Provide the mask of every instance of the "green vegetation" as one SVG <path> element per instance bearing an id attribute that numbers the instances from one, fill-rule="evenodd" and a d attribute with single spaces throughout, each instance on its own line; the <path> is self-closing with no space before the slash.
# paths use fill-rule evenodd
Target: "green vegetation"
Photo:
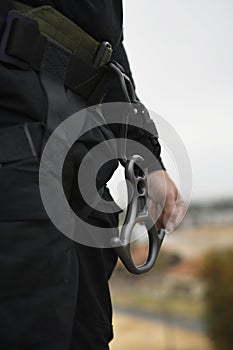
<path id="1" fill-rule="evenodd" d="M 232 348 L 233 342 L 233 249 L 220 252 L 218 251 L 209 253 L 206 257 L 204 265 L 201 271 L 201 276 L 206 283 L 205 301 L 206 305 L 206 309 L 205 318 L 209 335 L 214 342 L 215 348 L 219 350 L 228 350 Z"/>

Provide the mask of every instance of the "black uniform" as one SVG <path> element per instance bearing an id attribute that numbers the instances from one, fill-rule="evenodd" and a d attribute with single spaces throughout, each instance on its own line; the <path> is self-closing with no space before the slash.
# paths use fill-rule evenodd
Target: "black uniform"
<path id="1" fill-rule="evenodd" d="M 108 281 L 116 262 L 117 258 L 113 250 L 88 247 L 74 243 L 56 229 L 48 218 L 41 201 L 38 183 L 39 158 L 35 156 L 15 161 L 4 159 L 4 150 L 0 149 L 0 264 L 0 347 L 5 350 L 38 350 L 57 350 L 74 349 L 85 350 L 108 349 L 108 344 L 112 337 L 112 312 L 108 286 Z M 14 128 L 27 123 L 35 123 L 46 119 L 47 109 L 47 98 L 38 75 L 33 69 L 24 70 L 0 63 L 0 148 L 1 138 L 5 140 L 8 134 L 10 148 L 17 147 L 17 138 L 13 139 Z M 114 48 L 113 58 L 123 66 L 128 75 L 131 74 L 122 42 L 122 4 L 120 0 L 67 0 L 54 1 L 44 0 L 26 0 L 22 2 L 34 6 L 51 5 L 75 22 L 98 41 L 108 40 Z M 117 226 L 118 214 L 111 214 L 101 217 L 96 212 L 91 219 L 95 222 L 105 221 L 104 226 Z M 7 0 L 2 0 L 1 20 L 6 17 L 8 10 L 14 6 Z M 110 177 L 115 168 L 114 163 L 106 177 Z M 109 196 L 107 189 L 104 197 Z"/>

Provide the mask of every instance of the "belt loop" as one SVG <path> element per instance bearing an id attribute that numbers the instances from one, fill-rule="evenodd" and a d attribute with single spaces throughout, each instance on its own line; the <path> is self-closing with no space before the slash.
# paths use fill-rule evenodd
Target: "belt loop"
<path id="1" fill-rule="evenodd" d="M 6 22 L 5 28 L 4 28 L 0 44 L 0 61 L 4 63 L 11 64 L 23 70 L 28 70 L 30 67 L 32 62 L 35 58 L 34 56 L 36 55 L 36 61 L 42 59 L 44 45 L 46 40 L 45 37 L 43 38 L 39 30 L 38 23 L 34 20 L 15 10 L 11 10 L 8 15 Z"/>

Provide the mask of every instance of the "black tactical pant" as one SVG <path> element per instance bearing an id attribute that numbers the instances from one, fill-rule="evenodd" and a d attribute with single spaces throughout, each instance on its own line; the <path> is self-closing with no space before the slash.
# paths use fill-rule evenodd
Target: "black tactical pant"
<path id="1" fill-rule="evenodd" d="M 6 350 L 64 350 L 68 349 L 89 350 L 103 350 L 108 349 L 108 344 L 112 337 L 112 330 L 111 321 L 112 313 L 108 285 L 108 281 L 116 262 L 116 256 L 113 250 L 87 247 L 73 242 L 58 231 L 48 218 L 42 204 L 39 191 L 38 180 L 39 156 L 33 156 L 15 161 L 0 160 L 1 165 L 0 172 L 0 348 Z M 1 144 L 1 135 L 9 135 L 11 148 L 18 147 L 18 141 L 11 137 L 11 128 L 20 124 L 40 122 L 46 118 L 47 103 L 45 93 L 42 88 L 38 75 L 32 70 L 23 71 L 9 66 L 0 65 L 0 146 Z M 105 217 L 106 225 L 117 226 L 118 214 L 112 214 Z M 97 223 L 104 218 L 95 214 L 92 219 Z M 0 154 L 5 154 L 1 149 Z"/>

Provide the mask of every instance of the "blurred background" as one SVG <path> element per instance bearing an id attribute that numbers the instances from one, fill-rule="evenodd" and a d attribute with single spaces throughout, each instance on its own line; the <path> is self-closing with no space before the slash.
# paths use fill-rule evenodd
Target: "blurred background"
<path id="1" fill-rule="evenodd" d="M 233 168 L 232 160 L 233 152 L 233 17 L 233 0 L 126 0 L 124 4 L 124 39 L 139 97 L 147 107 L 163 117 L 173 126 L 185 145 L 191 161 L 193 176 L 193 191 L 189 210 L 181 226 L 166 238 L 157 264 L 149 274 L 140 277 L 129 275 L 119 263 L 111 281 L 111 289 L 113 298 L 115 338 L 111 346 L 111 350 L 127 350 L 131 348 L 135 350 L 229 350 L 233 348 Z M 135 260 L 140 262 L 146 254 L 145 241 L 135 243 Z M 173 175 L 168 156 L 164 150 L 163 158 L 169 172 Z M 116 189 L 120 177 L 117 173 L 112 185 Z"/>

